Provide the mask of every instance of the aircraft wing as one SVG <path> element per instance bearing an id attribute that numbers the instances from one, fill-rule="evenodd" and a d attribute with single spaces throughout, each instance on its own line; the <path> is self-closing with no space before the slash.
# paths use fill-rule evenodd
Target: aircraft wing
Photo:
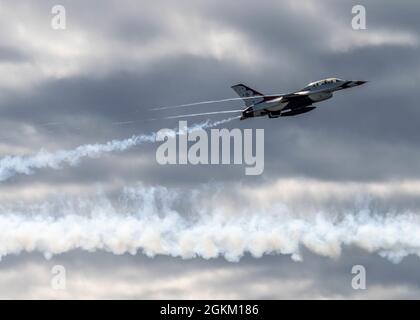
<path id="1" fill-rule="evenodd" d="M 256 104 L 256 105 L 261 103 L 268 102 L 280 99 L 281 98 L 283 102 L 291 101 L 296 99 L 300 99 L 308 96 L 310 92 L 308 91 L 303 91 L 299 92 L 285 94 L 273 95 L 265 95 L 260 97 L 266 98 L 264 100 Z"/>
<path id="2" fill-rule="evenodd" d="M 308 96 L 310 91 L 302 91 L 298 92 L 280 95 L 265 96 L 264 100 L 254 105 L 254 110 L 263 109 L 270 110 L 271 105 L 276 108 L 280 102 L 287 104 L 287 109 L 294 109 L 299 108 L 304 105 L 312 104 L 312 100 L 310 100 Z"/>
<path id="3" fill-rule="evenodd" d="M 309 98 L 309 91 L 304 91 L 302 92 L 292 93 L 284 96 L 282 101 L 290 103 L 287 106 L 291 109 L 299 108 L 303 105 L 310 104 L 312 104 L 313 101 Z"/>

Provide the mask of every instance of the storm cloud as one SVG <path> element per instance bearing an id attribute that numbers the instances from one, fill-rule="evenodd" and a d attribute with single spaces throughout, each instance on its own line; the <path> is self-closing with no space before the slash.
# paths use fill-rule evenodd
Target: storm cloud
<path id="1" fill-rule="evenodd" d="M 417 276 L 418 254 L 417 234 L 420 190 L 419 111 L 416 93 L 420 83 L 420 37 L 419 4 L 413 1 L 284 1 L 265 0 L 257 2 L 187 1 L 61 1 L 67 15 L 66 30 L 53 30 L 50 25 L 54 1 L 17 1 L 2 4 L 0 11 L 0 137 L 0 159 L 29 159 L 43 149 L 49 155 L 87 145 L 99 145 L 178 126 L 178 119 L 162 119 L 173 115 L 236 109 L 242 105 L 241 101 L 171 110 L 150 111 L 154 107 L 236 97 L 229 86 L 242 82 L 264 93 L 285 93 L 300 89 L 312 81 L 332 76 L 354 80 L 370 80 L 366 86 L 339 93 L 312 112 L 295 118 L 224 122 L 226 128 L 265 129 L 265 170 L 262 176 L 245 176 L 241 166 L 160 166 L 155 159 L 156 145 L 150 144 L 98 158 L 89 158 L 75 166 L 60 166 L 60 170 L 50 170 L 49 166 L 35 166 L 37 172 L 29 176 L 9 174 L 0 185 L 2 227 L 7 226 L 0 243 L 2 287 L 10 288 L 1 297 L 53 297 L 60 294 L 42 287 L 49 277 L 47 268 L 56 260 L 74 272 L 69 281 L 70 290 L 61 297 L 172 297 L 275 298 L 299 297 L 332 298 L 355 297 L 418 297 L 420 283 L 412 280 Z M 247 227 L 253 220 L 269 251 L 244 245 L 237 252 L 223 240 L 211 255 L 198 250 L 183 254 L 147 248 L 143 245 L 123 247 L 130 234 L 136 242 L 153 232 L 171 250 L 181 245 L 179 235 L 190 234 L 186 248 L 196 242 L 204 245 L 206 231 L 212 240 L 223 229 L 230 240 L 237 230 L 237 241 L 258 246 L 258 241 Z M 122 227 L 144 214 L 146 209 L 134 201 L 122 209 L 121 194 L 140 184 L 145 196 L 157 187 L 167 191 L 173 216 L 162 216 L 162 210 L 151 211 L 149 216 L 156 224 L 138 220 L 145 228 L 140 236 L 139 227 L 131 233 Z M 355 293 L 349 287 L 351 265 L 361 263 L 367 267 L 371 286 L 365 293 Z M 275 244 L 291 241 L 294 237 L 284 229 L 297 221 L 307 223 L 308 234 L 303 231 L 291 250 L 283 250 Z M 352 6 L 363 4 L 367 11 L 367 30 L 352 30 Z M 93 290 L 95 283 L 105 280 L 93 273 L 95 267 L 119 281 L 120 286 L 104 286 L 106 293 Z M 38 274 L 23 285 L 10 270 L 15 267 L 25 275 Z M 209 277 L 217 279 L 206 292 L 198 289 Z M 56 240 L 40 237 L 46 229 L 61 235 Z M 90 277 L 88 291 L 78 285 L 86 274 Z M 96 229 L 95 211 L 101 213 L 104 226 Z M 152 282 L 150 274 L 174 282 Z M 93 246 L 87 244 L 90 236 L 102 239 Z M 71 238 L 72 245 L 57 248 L 63 240 Z M 160 235 L 159 230 L 165 222 L 170 229 Z M 225 116 L 211 116 L 210 121 L 223 120 Z M 208 117 L 202 117 L 188 123 L 205 122 Z M 38 256 L 38 251 L 52 259 L 46 261 Z M 242 279 L 250 279 L 250 286 L 244 287 Z M 207 210 L 204 220 L 198 205 Z"/>

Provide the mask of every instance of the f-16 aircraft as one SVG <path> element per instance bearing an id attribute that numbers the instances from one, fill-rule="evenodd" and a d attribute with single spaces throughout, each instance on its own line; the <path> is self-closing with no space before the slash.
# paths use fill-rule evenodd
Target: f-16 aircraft
<path id="1" fill-rule="evenodd" d="M 294 116 L 312 111 L 317 108 L 312 104 L 332 98 L 334 92 L 362 85 L 368 81 L 348 81 L 335 78 L 330 78 L 314 82 L 309 84 L 301 90 L 293 93 L 281 95 L 264 95 L 257 91 L 243 84 L 239 84 L 231 87 L 244 101 L 247 107 L 242 113 L 241 120 L 249 118 L 267 116 L 271 118 Z"/>
<path id="2" fill-rule="evenodd" d="M 334 92 L 362 85 L 368 81 L 349 81 L 336 78 L 329 78 L 310 83 L 305 87 L 299 91 L 287 94 L 279 94 L 265 95 L 243 84 L 237 84 L 231 88 L 241 97 L 220 100 L 206 101 L 167 107 L 159 107 L 150 110 L 160 110 L 212 104 L 238 100 L 243 100 L 245 104 L 246 109 L 235 110 L 215 111 L 203 113 L 187 114 L 168 117 L 164 119 L 171 119 L 231 113 L 241 113 L 240 120 L 257 117 L 267 116 L 271 118 L 294 116 L 309 112 L 317 108 L 312 104 L 332 98 Z"/>

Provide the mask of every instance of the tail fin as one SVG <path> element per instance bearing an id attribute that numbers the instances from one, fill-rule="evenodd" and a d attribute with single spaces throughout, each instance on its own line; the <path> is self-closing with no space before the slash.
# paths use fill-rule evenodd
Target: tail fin
<path id="1" fill-rule="evenodd" d="M 257 91 L 243 84 L 239 84 L 231 87 L 241 98 L 244 98 L 245 105 L 248 107 L 259 103 L 263 101 L 264 101 L 264 95 Z M 251 98 L 254 97 L 256 98 Z"/>

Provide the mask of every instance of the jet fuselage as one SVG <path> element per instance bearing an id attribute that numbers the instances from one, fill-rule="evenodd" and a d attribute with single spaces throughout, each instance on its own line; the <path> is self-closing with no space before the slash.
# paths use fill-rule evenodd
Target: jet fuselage
<path id="1" fill-rule="evenodd" d="M 271 118 L 275 118 L 289 116 L 293 116 L 311 111 L 315 109 L 312 105 L 315 103 L 327 100 L 333 97 L 333 93 L 337 91 L 362 85 L 367 81 L 348 81 L 335 78 L 331 78 L 311 83 L 301 90 L 290 94 L 275 96 L 266 96 L 262 95 L 256 91 L 243 85 L 238 85 L 233 87 L 236 92 L 246 99 L 251 99 L 252 103 L 248 108 L 243 111 L 241 120 L 254 117 L 266 116 L 267 115 Z M 252 97 L 255 97 L 254 102 Z"/>

